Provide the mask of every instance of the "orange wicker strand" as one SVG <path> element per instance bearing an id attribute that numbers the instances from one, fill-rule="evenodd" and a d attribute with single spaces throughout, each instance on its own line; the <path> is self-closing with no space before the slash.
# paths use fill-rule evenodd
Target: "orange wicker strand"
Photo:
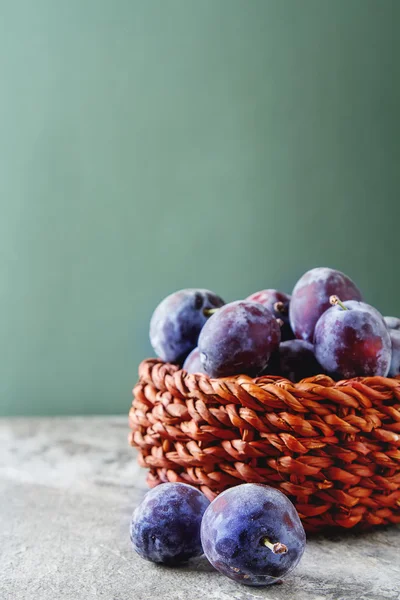
<path id="1" fill-rule="evenodd" d="M 365 527 L 400 522 L 400 378 L 392 379 L 380 377 L 360 378 L 337 382 L 322 374 L 296 384 L 278 377 L 267 376 L 254 379 L 244 376 L 213 380 L 204 375 L 190 375 L 176 366 L 151 359 L 142 362 L 139 368 L 139 381 L 133 391 L 134 397 L 129 417 L 131 431 L 130 443 L 139 449 L 139 463 L 149 470 L 148 484 L 152 487 L 166 481 L 182 481 L 198 487 L 211 499 L 226 488 L 245 482 L 260 482 L 274 486 L 289 496 L 296 507 L 308 532 L 332 526 L 350 528 L 357 525 Z"/>

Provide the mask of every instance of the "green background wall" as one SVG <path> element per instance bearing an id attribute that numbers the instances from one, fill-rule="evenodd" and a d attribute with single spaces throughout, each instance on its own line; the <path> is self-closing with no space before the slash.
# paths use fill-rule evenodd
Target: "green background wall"
<path id="1" fill-rule="evenodd" d="M 4 414 L 60 414 L 127 411 L 139 361 L 151 353 L 147 335 L 150 313 L 161 298 L 175 289 L 192 286 L 210 287 L 230 301 L 264 287 L 290 288 L 307 268 L 323 264 L 342 269 L 356 280 L 368 299 L 386 313 L 400 313 L 399 226 L 400 84 L 398 68 L 400 3 L 396 0 L 114 0 L 0 0 L 0 334 L 1 338 L 0 411 Z"/>

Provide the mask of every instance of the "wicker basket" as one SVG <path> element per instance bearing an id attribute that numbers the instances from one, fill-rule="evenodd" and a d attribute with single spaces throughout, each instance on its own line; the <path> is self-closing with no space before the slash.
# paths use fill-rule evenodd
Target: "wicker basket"
<path id="1" fill-rule="evenodd" d="M 181 481 L 197 486 L 211 499 L 224 489 L 245 482 L 260 482 L 274 486 L 289 496 L 295 505 L 308 531 L 316 531 L 328 526 L 353 527 L 400 523 L 400 378 L 359 378 L 337 382 L 324 375 L 309 378 L 295 384 L 279 377 L 266 376 L 255 379 L 244 376 L 213 380 L 204 375 L 190 375 L 176 366 L 155 360 L 145 360 L 140 366 L 138 383 L 133 391 L 134 399 L 130 412 L 131 444 L 139 449 L 139 463 L 149 469 L 148 484 L 152 487 L 162 482 Z"/>

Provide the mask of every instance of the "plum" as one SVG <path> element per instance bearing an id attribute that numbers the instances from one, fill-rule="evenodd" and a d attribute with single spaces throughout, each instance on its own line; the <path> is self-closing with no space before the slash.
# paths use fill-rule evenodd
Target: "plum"
<path id="1" fill-rule="evenodd" d="M 182 368 L 191 374 L 200 373 L 206 373 L 201 363 L 200 354 L 198 347 L 196 347 L 186 358 Z"/>
<path id="2" fill-rule="evenodd" d="M 322 314 L 315 327 L 314 341 L 316 358 L 325 370 L 335 378 L 351 378 L 359 376 L 387 376 L 391 361 L 391 342 L 389 333 L 381 315 L 372 307 L 362 302 L 341 302 L 337 297 L 333 296 L 330 301 L 334 305 Z"/>
<path id="3" fill-rule="evenodd" d="M 224 377 L 239 374 L 245 374 L 256 377 L 266 366 L 272 353 L 277 349 L 280 341 L 280 328 L 272 313 L 265 307 L 258 303 L 243 300 L 227 304 L 214 313 L 204 326 L 200 334 L 198 342 L 202 365 L 207 374 L 212 377 Z"/>
<path id="4" fill-rule="evenodd" d="M 183 483 L 164 483 L 150 490 L 145 496 L 142 502 L 134 511 L 131 523 L 130 534 L 132 544 L 135 551 L 143 558 L 152 562 L 170 565 L 178 565 L 193 557 L 203 555 L 200 535 L 201 519 L 210 502 L 203 493 L 191 486 Z"/>
<path id="5" fill-rule="evenodd" d="M 324 371 L 316 359 L 313 345 L 305 341 L 297 339 L 293 339 L 281 343 L 278 349 L 271 358 L 270 362 L 267 367 L 265 374 L 278 375 L 286 378 L 293 382 L 297 382 L 305 378 L 320 374 Z"/>
<path id="6" fill-rule="evenodd" d="M 276 319 L 279 319 L 281 327 L 281 340 L 284 341 L 295 338 L 289 322 L 289 313 L 290 297 L 289 295 L 274 289 L 266 289 L 250 295 L 247 299 L 248 301 L 257 302 L 263 305 L 273 313 Z"/>
<path id="7" fill-rule="evenodd" d="M 211 291 L 203 289 L 184 289 L 167 296 L 157 307 L 152 316 L 150 324 L 150 342 L 157 356 L 167 362 L 182 364 L 189 353 L 196 347 L 200 331 L 208 319 L 210 309 L 218 308 L 224 305 L 224 301 Z"/>
<path id="8" fill-rule="evenodd" d="M 396 317 L 389 316 L 385 316 L 387 317 L 384 317 L 385 322 L 388 328 L 388 329 L 399 330 L 400 330 L 400 319 Z"/>
<path id="9" fill-rule="evenodd" d="M 296 337 L 312 343 L 315 326 L 319 318 L 330 306 L 329 298 L 334 294 L 340 297 L 342 301 L 349 300 L 362 300 L 361 293 L 353 282 L 344 274 L 339 271 L 328 268 L 314 268 L 303 275 L 296 284 L 293 290 L 289 310 L 290 324 Z"/>
<path id="10" fill-rule="evenodd" d="M 304 529 L 294 506 L 283 493 L 269 486 L 260 484 L 244 484 L 228 489 L 217 496 L 205 511 L 201 527 L 201 539 L 205 555 L 214 567 L 223 574 L 237 582 L 253 586 L 265 586 L 275 583 L 290 572 L 298 563 L 305 549 L 306 539 Z"/>
<path id="11" fill-rule="evenodd" d="M 400 330 L 390 329 L 389 334 L 391 339 L 392 349 L 392 355 L 390 367 L 388 375 L 390 377 L 395 377 L 400 375 Z"/>

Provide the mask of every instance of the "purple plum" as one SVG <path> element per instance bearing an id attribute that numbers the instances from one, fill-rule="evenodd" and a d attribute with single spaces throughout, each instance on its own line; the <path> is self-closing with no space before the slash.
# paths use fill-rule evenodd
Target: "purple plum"
<path id="1" fill-rule="evenodd" d="M 391 342 L 389 333 L 381 315 L 372 307 L 362 302 L 351 301 L 343 302 L 332 296 L 332 302 L 338 302 L 324 313 L 316 323 L 314 341 L 316 358 L 325 370 L 335 378 L 351 378 L 359 376 L 387 376 L 391 361 Z"/>
<path id="2" fill-rule="evenodd" d="M 390 367 L 388 375 L 390 377 L 395 377 L 400 375 L 400 330 L 390 329 L 389 334 L 391 339 L 392 349 L 392 355 Z"/>
<path id="3" fill-rule="evenodd" d="M 293 382 L 297 382 L 305 378 L 320 374 L 324 371 L 316 359 L 313 345 L 305 341 L 297 339 L 293 339 L 281 343 L 278 349 L 271 358 L 266 370 L 266 374 L 275 375 L 279 375 L 288 379 Z"/>
<path id="4" fill-rule="evenodd" d="M 290 322 L 293 331 L 296 337 L 312 343 L 315 326 L 319 318 L 330 306 L 329 298 L 334 294 L 340 297 L 342 301 L 349 300 L 361 300 L 361 293 L 353 282 L 345 275 L 339 271 L 328 268 L 314 268 L 303 275 L 296 284 L 292 293 L 289 311 Z"/>
<path id="5" fill-rule="evenodd" d="M 265 307 L 258 303 L 243 300 L 227 304 L 210 317 L 200 333 L 198 344 L 202 364 L 207 374 L 212 377 L 224 377 L 239 374 L 245 374 L 256 377 L 266 366 L 272 353 L 277 349 L 280 341 L 280 328 L 272 313 Z"/>
<path id="6" fill-rule="evenodd" d="M 205 371 L 201 363 L 200 354 L 198 347 L 196 347 L 187 357 L 184 363 L 182 368 L 191 374 L 197 374 L 201 373 L 205 374 Z"/>
<path id="7" fill-rule="evenodd" d="M 271 311 L 275 317 L 275 318 L 280 320 L 281 330 L 281 340 L 284 341 L 295 338 L 289 322 L 289 313 L 290 297 L 289 295 L 274 289 L 266 289 L 250 295 L 247 299 L 248 301 L 257 302 L 263 305 Z"/>
<path id="8" fill-rule="evenodd" d="M 141 557 L 153 562 L 169 565 L 178 565 L 193 557 L 203 554 L 200 536 L 201 519 L 210 502 L 200 491 L 189 485 L 182 483 L 164 483 L 154 488 L 147 493 L 142 502 L 134 511 L 131 523 L 130 535 L 133 548 Z"/>
<path id="9" fill-rule="evenodd" d="M 152 316 L 150 324 L 150 341 L 153 348 L 158 357 L 167 362 L 182 364 L 186 357 L 196 346 L 200 332 L 209 317 L 208 311 L 223 306 L 224 302 L 221 298 L 209 290 L 201 289 L 184 289 L 176 292 L 166 297 L 157 307 Z"/>
<path id="10" fill-rule="evenodd" d="M 385 322 L 388 328 L 388 329 L 399 330 L 400 330 L 400 318 L 389 316 L 385 316 L 387 317 L 384 317 Z"/>
<path id="11" fill-rule="evenodd" d="M 237 582 L 253 586 L 265 586 L 275 583 L 290 572 L 299 562 L 305 549 L 306 539 L 304 529 L 294 506 L 284 494 L 270 486 L 259 484 L 243 484 L 226 490 L 216 497 L 204 513 L 201 528 L 201 538 L 205 555 L 214 567 L 223 574 Z"/>

